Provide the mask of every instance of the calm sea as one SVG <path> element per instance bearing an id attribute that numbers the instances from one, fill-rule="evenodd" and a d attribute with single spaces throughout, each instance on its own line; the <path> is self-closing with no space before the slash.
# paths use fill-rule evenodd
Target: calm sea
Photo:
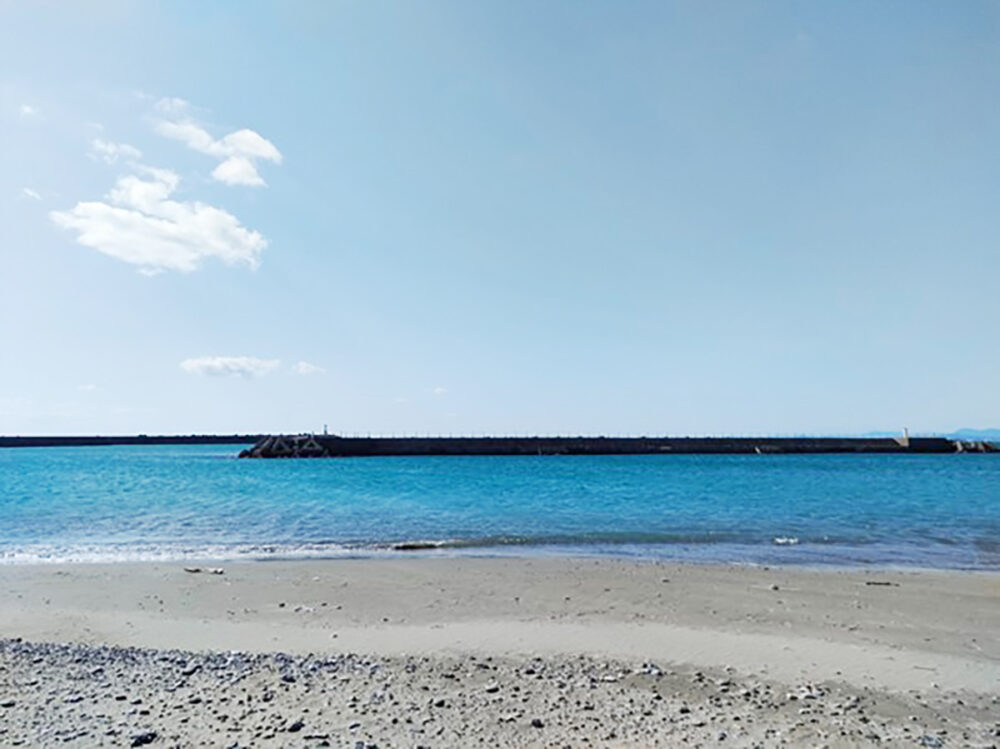
<path id="1" fill-rule="evenodd" d="M 425 542 L 436 546 L 417 553 L 512 555 L 585 554 L 770 564 L 907 565 L 930 567 L 1000 569 L 1000 455 L 857 455 L 418 457 L 297 460 L 236 460 L 239 445 L 8 449 L 0 450 L 0 562 L 367 556 L 414 553 L 392 548 L 399 543 Z"/>

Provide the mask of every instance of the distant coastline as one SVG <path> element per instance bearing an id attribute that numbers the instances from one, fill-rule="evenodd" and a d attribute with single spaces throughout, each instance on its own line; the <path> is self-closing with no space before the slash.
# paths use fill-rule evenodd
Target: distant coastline
<path id="1" fill-rule="evenodd" d="M 201 434 L 181 435 L 0 435 L 0 448 L 156 445 L 251 445 L 241 453 L 241 457 L 330 457 L 412 455 L 654 454 L 731 453 L 921 453 L 1000 452 L 1000 440 L 993 438 L 998 430 L 961 430 L 952 434 L 915 437 L 898 437 L 883 433 L 849 437 L 796 436 L 792 437 L 614 437 L 598 436 L 556 437 L 529 436 L 471 437 L 344 437 L 336 435 Z"/>
<path id="2" fill-rule="evenodd" d="M 261 439 L 262 435 L 229 434 L 231 435 L 131 435 L 115 436 L 111 435 L 75 436 L 0 436 L 0 447 L 69 447 L 92 446 L 137 445 L 157 445 L 254 444 Z"/>

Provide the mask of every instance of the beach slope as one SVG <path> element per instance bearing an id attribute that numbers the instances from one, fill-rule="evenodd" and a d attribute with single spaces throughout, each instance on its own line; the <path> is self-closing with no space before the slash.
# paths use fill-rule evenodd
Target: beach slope
<path id="1" fill-rule="evenodd" d="M 44 744 L 76 736 L 83 744 L 148 742 L 307 745 L 605 745 L 666 744 L 728 740 L 731 745 L 892 743 L 989 746 L 1000 740 L 1000 576 L 992 572 L 838 570 L 682 565 L 601 559 L 408 558 L 224 563 L 5 566 L 0 572 L 0 696 L 4 743 Z"/>

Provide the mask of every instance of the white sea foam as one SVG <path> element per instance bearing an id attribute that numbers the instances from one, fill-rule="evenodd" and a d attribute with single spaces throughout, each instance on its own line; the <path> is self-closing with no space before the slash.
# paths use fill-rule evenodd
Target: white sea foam
<path id="1" fill-rule="evenodd" d="M 242 544 L 238 545 L 215 545 L 193 546 L 155 545 L 28 546 L 11 548 L 0 551 L 0 565 L 33 564 L 72 564 L 138 562 L 172 562 L 192 560 L 223 560 L 285 558 L 317 558 L 355 556 L 359 554 L 359 549 L 335 544 L 305 544 L 283 545 Z M 366 551 L 365 556 L 371 555 L 371 551 Z"/>

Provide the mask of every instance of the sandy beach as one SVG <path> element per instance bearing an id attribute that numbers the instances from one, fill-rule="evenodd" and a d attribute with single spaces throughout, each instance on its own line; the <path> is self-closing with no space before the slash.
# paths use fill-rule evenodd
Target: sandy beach
<path id="1" fill-rule="evenodd" d="M 997 573 L 681 565 L 604 559 L 404 558 L 394 559 L 81 565 L 13 565 L 0 568 L 0 744 L 41 745 L 75 740 L 78 745 L 460 746 L 671 745 L 684 744 L 843 746 L 865 745 L 992 746 L 1000 742 L 1000 579 Z"/>

